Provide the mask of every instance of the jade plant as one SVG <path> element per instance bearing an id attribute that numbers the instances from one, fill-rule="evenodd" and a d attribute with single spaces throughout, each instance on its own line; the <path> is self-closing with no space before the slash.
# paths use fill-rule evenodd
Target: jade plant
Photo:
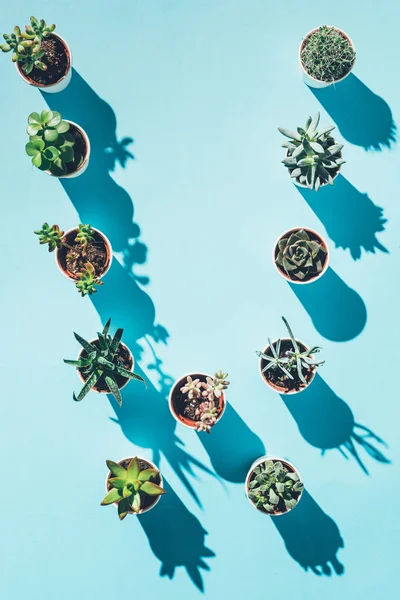
<path id="1" fill-rule="evenodd" d="M 278 242 L 278 252 L 275 259 L 276 264 L 284 270 L 291 279 L 303 280 L 314 277 L 322 272 L 327 251 L 323 244 L 315 240 L 311 240 L 307 232 L 303 228 L 293 232 L 286 237 L 281 238 Z"/>
<path id="2" fill-rule="evenodd" d="M 29 137 L 29 142 L 25 145 L 26 152 L 31 159 L 33 165 L 43 171 L 48 171 L 52 174 L 59 177 L 64 175 L 68 172 L 67 164 L 74 162 L 76 168 L 80 165 L 83 159 L 83 155 L 76 149 L 74 136 L 69 132 L 70 124 L 66 121 L 62 120 L 61 114 L 55 111 L 47 110 L 42 110 L 40 114 L 36 112 L 31 113 L 28 118 L 28 124 L 26 130 Z"/>
<path id="3" fill-rule="evenodd" d="M 20 27 L 16 26 L 11 34 L 3 34 L 3 38 L 5 39 L 5 43 L 0 45 L 0 49 L 4 52 L 8 52 L 12 51 L 12 61 L 21 63 L 23 72 L 27 75 L 31 73 L 34 67 L 43 71 L 47 70 L 47 65 L 41 60 L 45 53 L 41 49 L 41 43 L 43 39 L 48 37 L 55 29 L 55 24 L 47 25 L 43 19 L 39 20 L 32 16 L 30 19 L 30 25 L 25 25 L 25 31 L 21 31 Z"/>
<path id="4" fill-rule="evenodd" d="M 109 319 L 101 333 L 99 331 L 97 340 L 90 342 L 87 341 L 78 334 L 74 332 L 75 339 L 80 343 L 84 351 L 80 356 L 78 360 L 72 360 L 64 359 L 64 363 L 71 365 L 78 369 L 86 382 L 78 395 L 73 394 L 73 400 L 78 401 L 83 400 L 90 390 L 96 386 L 100 389 L 112 394 L 120 406 L 122 405 L 122 398 L 120 390 L 121 385 L 116 378 L 132 379 L 143 382 L 146 386 L 145 380 L 139 375 L 126 368 L 123 358 L 123 346 L 121 343 L 123 329 L 119 328 L 113 337 L 109 334 L 111 319 Z"/>
<path id="5" fill-rule="evenodd" d="M 288 169 L 290 175 L 296 182 L 316 191 L 323 185 L 328 183 L 333 185 L 335 176 L 338 172 L 341 165 L 345 163 L 341 156 L 342 144 L 336 143 L 335 139 L 330 135 L 335 126 L 331 126 L 318 130 L 320 114 L 318 111 L 314 118 L 309 117 L 304 128 L 298 127 L 296 132 L 283 128 L 278 128 L 281 133 L 290 140 L 281 145 L 287 149 L 287 155 L 282 162 Z"/>
<path id="6" fill-rule="evenodd" d="M 304 487 L 297 472 L 290 472 L 280 461 L 266 460 L 266 462 L 255 467 L 253 472 L 255 476 L 248 484 L 249 489 L 248 496 L 258 509 L 264 510 L 268 513 L 284 512 L 292 509 L 296 506 Z"/>
<path id="7" fill-rule="evenodd" d="M 296 376 L 303 384 L 307 385 L 307 381 L 304 375 L 311 369 L 313 370 L 322 365 L 326 361 L 316 360 L 313 355 L 320 352 L 321 348 L 317 346 L 311 348 L 302 350 L 299 344 L 295 338 L 287 320 L 282 317 L 289 334 L 292 346 L 292 349 L 282 350 L 282 339 L 278 339 L 275 346 L 268 337 L 268 342 L 271 355 L 257 350 L 256 354 L 266 362 L 266 366 L 262 370 L 262 374 L 270 370 L 278 374 L 282 375 L 284 379 L 294 380 Z"/>
<path id="8" fill-rule="evenodd" d="M 201 381 L 199 378 L 194 379 L 188 375 L 185 385 L 180 388 L 181 393 L 186 395 L 185 402 L 192 405 L 191 408 L 194 409 L 194 417 L 196 424 L 196 430 L 199 432 L 203 431 L 210 433 L 211 429 L 216 423 L 219 415 L 215 400 L 220 398 L 230 383 L 226 379 L 228 375 L 220 370 L 214 374 L 214 377 L 206 376 L 206 382 Z"/>
<path id="9" fill-rule="evenodd" d="M 347 37 L 334 27 L 324 26 L 311 33 L 305 41 L 301 53 L 301 60 L 304 68 L 308 74 L 319 81 L 332 82 L 336 81 L 342 78 L 352 69 L 355 59 L 355 50 Z"/>
<path id="10" fill-rule="evenodd" d="M 129 512 L 139 513 L 143 504 L 143 499 L 147 497 L 151 499 L 162 495 L 166 493 L 163 488 L 152 480 L 159 477 L 159 470 L 152 468 L 140 469 L 138 458 L 134 456 L 126 469 L 121 465 L 110 460 L 105 461 L 113 476 L 107 480 L 110 488 L 100 505 L 109 505 L 114 503 L 118 503 L 118 513 L 120 520 L 123 520 Z"/>
<path id="11" fill-rule="evenodd" d="M 64 235 L 64 231 L 57 225 L 48 226 L 48 223 L 44 223 L 41 229 L 33 232 L 39 236 L 39 243 L 48 245 L 49 253 L 57 249 L 66 248 L 66 266 L 73 261 L 78 265 L 79 271 L 77 274 L 77 280 L 75 284 L 82 297 L 86 295 L 91 295 L 97 291 L 96 286 L 104 285 L 94 268 L 87 256 L 88 245 L 95 243 L 94 231 L 89 224 L 79 224 L 77 230 L 77 234 L 74 241 L 76 242 L 73 246 L 68 243 Z"/>

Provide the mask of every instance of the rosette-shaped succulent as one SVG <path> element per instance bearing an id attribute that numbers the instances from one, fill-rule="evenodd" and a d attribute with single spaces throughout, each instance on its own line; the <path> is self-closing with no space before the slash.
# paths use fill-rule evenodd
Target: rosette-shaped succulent
<path id="1" fill-rule="evenodd" d="M 266 462 L 255 467 L 254 472 L 254 477 L 249 483 L 249 497 L 256 507 L 269 513 L 285 512 L 295 507 L 303 490 L 304 486 L 297 472 L 292 472 L 281 461 L 266 460 Z"/>
<path id="2" fill-rule="evenodd" d="M 288 276 L 292 279 L 304 280 L 306 278 L 311 278 L 317 276 L 322 272 L 327 252 L 324 246 L 315 240 L 311 240 L 308 234 L 304 229 L 300 229 L 291 233 L 288 237 L 281 238 L 278 243 L 278 252 L 275 259 L 276 264 L 287 273 Z"/>

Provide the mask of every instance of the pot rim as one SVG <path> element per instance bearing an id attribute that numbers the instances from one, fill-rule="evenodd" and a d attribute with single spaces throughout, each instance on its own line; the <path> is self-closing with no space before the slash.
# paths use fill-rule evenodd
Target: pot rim
<path id="1" fill-rule="evenodd" d="M 75 177 L 77 173 L 86 167 L 90 157 L 91 151 L 91 147 L 90 140 L 87 134 L 83 128 L 79 125 L 73 121 L 66 119 L 62 119 L 67 122 L 71 125 L 78 129 L 84 139 L 86 147 L 86 151 L 85 156 L 81 163 L 76 170 L 71 173 L 68 173 L 64 175 L 59 175 L 59 176 L 52 174 L 50 170 L 46 170 L 45 173 L 57 179 L 70 178 Z"/>
<path id="2" fill-rule="evenodd" d="M 160 470 L 150 459 L 144 458 L 138 455 L 137 454 L 137 458 L 151 465 L 151 467 L 155 469 L 159 472 L 160 478 L 160 487 L 163 487 L 163 479 L 162 474 Z M 128 511 L 128 514 L 132 514 L 137 516 L 146 512 L 154 508 L 161 498 L 161 495 L 157 497 L 157 498 L 152 505 L 144 509 L 140 509 L 139 513 L 135 513 L 134 511 Z M 109 492 L 108 485 L 108 481 L 111 471 L 109 470 L 105 480 L 105 484 L 106 492 Z M 135 457 L 125 457 L 116 462 L 119 464 L 125 460 L 131 460 Z M 113 505 L 117 507 L 118 503 L 114 502 Z"/>
<path id="3" fill-rule="evenodd" d="M 133 355 L 130 349 L 124 342 L 120 341 L 120 344 L 127 349 L 132 360 L 132 367 L 129 369 L 132 373 L 134 370 L 135 360 Z M 111 394 L 111 392 L 106 390 L 98 390 L 92 387 L 91 391 L 102 394 Z M 76 371 L 82 383 L 86 383 L 86 381 L 77 367 Z M 121 390 L 129 383 L 130 379 L 126 379 L 128 380 L 119 388 Z M 78 354 L 77 360 L 79 360 L 84 349 L 82 348 Z M 99 340 L 95 338 L 89 341 L 89 343 L 93 343 Z"/>
<path id="4" fill-rule="evenodd" d="M 274 391 L 279 394 L 282 394 L 286 396 L 298 394 L 307 389 L 314 379 L 317 371 L 317 367 L 315 365 L 311 370 L 312 374 L 310 380 L 307 385 L 297 390 L 290 390 L 285 392 L 284 390 L 274 386 L 267 379 L 262 373 L 262 362 L 263 358 L 259 356 L 259 373 L 264 383 Z M 271 341 L 274 346 L 280 338 L 281 342 L 285 341 L 291 341 L 289 337 L 282 337 Z M 299 339 L 295 338 L 297 342 L 303 346 L 308 350 L 311 349 L 306 344 Z M 265 346 L 262 352 L 265 354 L 270 346 L 269 344 Z"/>
<path id="5" fill-rule="evenodd" d="M 195 421 L 193 424 L 186 423 L 180 419 L 174 409 L 173 402 L 173 393 L 178 384 L 189 376 L 193 376 L 194 374 L 206 377 L 213 377 L 210 374 L 201 372 L 192 371 L 183 375 L 174 381 L 169 393 L 168 402 L 170 411 L 175 420 L 182 425 L 190 429 L 196 429 Z M 219 414 L 216 422 L 214 426 L 219 422 L 223 415 L 226 409 L 227 402 L 225 393 L 223 393 L 220 399 L 222 402 L 222 408 Z"/>
<path id="6" fill-rule="evenodd" d="M 48 89 L 56 86 L 60 84 L 68 75 L 72 67 L 72 55 L 71 50 L 67 42 L 58 33 L 52 32 L 51 35 L 59 39 L 63 44 L 65 48 L 68 61 L 68 66 L 66 71 L 64 75 L 60 79 L 53 83 L 48 85 L 44 84 L 40 84 L 36 82 L 26 75 L 19 66 L 18 62 L 17 60 L 15 64 L 17 71 L 23 80 L 30 85 L 37 88 L 42 89 Z"/>
<path id="7" fill-rule="evenodd" d="M 275 267 L 282 277 L 288 281 L 289 283 L 293 283 L 297 285 L 305 285 L 310 284 L 320 278 L 325 273 L 329 266 L 330 260 L 330 250 L 328 245 L 326 241 L 321 234 L 315 230 L 309 227 L 295 227 L 286 231 L 279 236 L 276 241 L 273 247 L 273 262 Z M 275 251 L 278 245 L 278 243 L 285 235 L 296 231 L 302 229 L 312 233 L 319 238 L 326 249 L 327 253 L 324 265 L 322 271 L 317 275 L 311 279 L 304 281 L 291 279 L 285 272 L 281 270 L 276 263 L 275 258 Z"/>
<path id="8" fill-rule="evenodd" d="M 314 33 L 319 30 L 321 26 L 319 26 L 311 30 L 305 35 L 300 44 L 298 54 L 299 61 L 301 68 L 306 75 L 312 80 L 319 83 L 323 83 L 329 85 L 335 84 L 340 82 L 344 80 L 352 71 L 354 67 L 356 59 L 356 51 L 355 46 L 352 40 L 348 34 L 338 27 L 331 25 L 326 26 L 332 28 L 341 33 L 349 42 L 354 52 L 354 60 L 351 69 L 342 77 L 336 80 L 329 82 L 322 80 L 317 79 L 309 74 L 307 70 L 304 68 L 303 63 L 301 58 L 301 54 L 305 43 L 308 38 Z"/>
<path id="9" fill-rule="evenodd" d="M 101 279 L 106 275 L 110 268 L 112 263 L 113 257 L 113 253 L 111 243 L 105 234 L 96 228 L 92 227 L 90 228 L 103 238 L 105 243 L 106 249 L 109 255 L 109 263 L 107 267 L 100 277 Z M 59 261 L 58 254 L 59 256 L 59 250 L 57 247 L 55 253 L 55 261 L 58 268 L 65 277 L 72 281 L 77 281 L 77 279 L 68 275 L 66 271 L 62 267 Z M 78 230 L 78 226 L 71 228 L 64 232 L 64 237 L 72 233 L 73 232 Z"/>
<path id="10" fill-rule="evenodd" d="M 297 473 L 301 481 L 303 484 L 303 480 L 299 471 L 292 463 L 285 459 L 272 455 L 267 454 L 255 460 L 252 464 L 247 474 L 245 481 L 245 488 L 246 496 L 248 500 L 251 504 L 259 513 L 264 514 L 271 517 L 276 517 L 284 515 L 290 512 L 296 508 L 300 501 L 303 494 L 304 489 L 301 491 L 296 504 L 293 508 L 289 509 L 284 512 L 280 512 L 272 514 L 264 512 L 257 508 L 249 497 L 248 492 L 248 484 L 255 467 L 269 460 L 275 461 L 275 462 L 279 461 L 288 465 Z"/>

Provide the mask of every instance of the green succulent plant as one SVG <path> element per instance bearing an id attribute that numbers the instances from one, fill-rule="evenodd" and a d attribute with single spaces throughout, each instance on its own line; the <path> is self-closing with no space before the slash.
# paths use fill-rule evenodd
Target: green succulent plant
<path id="1" fill-rule="evenodd" d="M 271 350 L 272 356 L 260 351 L 256 351 L 257 356 L 263 359 L 267 364 L 262 370 L 263 373 L 271 369 L 273 371 L 280 370 L 287 379 L 294 380 L 294 372 L 302 383 L 307 385 L 307 381 L 304 375 L 303 368 L 307 373 L 310 369 L 314 369 L 322 365 L 326 361 L 320 360 L 316 360 L 311 356 L 321 351 L 321 348 L 317 346 L 302 351 L 285 317 L 282 317 L 288 331 L 292 344 L 293 350 L 285 350 L 282 354 L 281 349 L 281 339 L 277 340 L 275 348 L 269 337 L 268 340 L 269 346 Z"/>
<path id="2" fill-rule="evenodd" d="M 110 460 L 106 461 L 107 466 L 114 476 L 108 479 L 110 488 L 100 505 L 108 505 L 118 502 L 118 513 L 120 520 L 124 519 L 130 510 L 136 513 L 140 512 L 142 504 L 142 500 L 144 496 L 156 497 L 166 493 L 164 489 L 159 485 L 151 481 L 159 475 L 159 471 L 152 468 L 141 470 L 139 463 L 138 458 L 134 456 L 126 469 L 121 465 Z"/>
<path id="3" fill-rule="evenodd" d="M 85 248 L 89 242 L 91 242 L 95 241 L 95 239 L 93 230 L 89 224 L 79 224 L 78 227 L 78 233 L 75 239 L 75 241 Z"/>
<path id="4" fill-rule="evenodd" d="M 55 225 L 49 226 L 48 223 L 44 223 L 41 229 L 33 232 L 39 236 L 39 242 L 41 245 L 48 244 L 48 248 L 49 252 L 53 252 L 56 248 L 60 248 L 66 243 L 63 241 L 64 231 L 60 230 L 59 226 Z"/>
<path id="5" fill-rule="evenodd" d="M 40 60 L 45 54 L 41 49 L 41 44 L 42 40 L 50 35 L 56 29 L 54 24 L 47 26 L 42 18 L 39 22 L 33 15 L 30 19 L 30 25 L 25 26 L 25 32 L 21 31 L 20 27 L 16 26 L 11 34 L 3 34 L 5 43 L 0 45 L 0 49 L 6 53 L 12 51 L 12 61 L 21 63 L 22 69 L 26 75 L 29 75 L 35 67 L 43 71 L 47 70 L 47 66 L 44 62 Z"/>
<path id="6" fill-rule="evenodd" d="M 320 117 L 319 111 L 313 118 L 309 117 L 304 128 L 298 127 L 296 132 L 283 128 L 278 128 L 281 133 L 291 141 L 281 144 L 287 151 L 287 155 L 282 162 L 288 169 L 290 175 L 297 183 L 305 185 L 310 189 L 318 191 L 321 186 L 328 183 L 333 185 L 335 176 L 341 165 L 345 163 L 341 156 L 342 144 L 338 144 L 330 134 L 336 126 L 330 126 L 319 131 L 318 128 Z"/>
<path id="7" fill-rule="evenodd" d="M 323 244 L 311 239 L 308 234 L 304 229 L 300 229 L 285 237 L 281 238 L 278 243 L 278 252 L 275 259 L 276 264 L 292 279 L 296 279 L 302 281 L 307 278 L 315 277 L 322 272 L 327 252 Z"/>
<path id="8" fill-rule="evenodd" d="M 70 126 L 67 121 L 62 120 L 61 114 L 55 111 L 47 110 L 43 110 L 40 114 L 36 112 L 31 113 L 28 118 L 28 124 L 26 130 L 29 137 L 29 142 L 25 145 L 26 152 L 31 158 L 33 165 L 43 171 L 49 171 L 54 175 L 59 177 L 67 173 L 67 163 L 75 162 L 78 167 L 83 157 L 75 150 L 75 139 L 72 134 L 68 133 Z"/>
<path id="9" fill-rule="evenodd" d="M 97 334 L 99 338 L 94 342 L 89 342 L 74 332 L 75 339 L 79 342 L 85 351 L 85 355 L 77 360 L 72 360 L 64 359 L 65 363 L 79 369 L 86 382 L 78 395 L 73 394 L 74 401 L 81 401 L 98 382 L 102 378 L 107 389 L 114 397 L 120 406 L 122 405 L 122 396 L 116 378 L 117 375 L 127 378 L 143 382 L 147 388 L 145 380 L 139 375 L 124 368 L 122 363 L 118 355 L 118 350 L 121 343 L 121 339 L 124 329 L 118 328 L 113 338 L 108 334 L 112 319 L 109 319 L 106 324 L 102 332 Z"/>
<path id="10" fill-rule="evenodd" d="M 76 283 L 77 288 L 82 297 L 86 295 L 91 295 L 97 292 L 96 286 L 100 286 L 104 284 L 101 279 L 96 274 L 95 270 L 93 266 L 90 262 L 86 262 L 78 276 L 78 279 Z"/>
<path id="11" fill-rule="evenodd" d="M 300 495 L 304 488 L 297 472 L 289 472 L 280 461 L 266 460 L 266 462 L 259 465 L 253 471 L 255 476 L 249 483 L 249 487 L 248 496 L 257 508 L 264 510 L 268 513 L 284 512 L 293 508 L 297 505 Z"/>
<path id="12" fill-rule="evenodd" d="M 347 74 L 353 66 L 355 59 L 355 52 L 353 47 L 349 40 L 333 27 L 323 26 L 316 31 L 309 35 L 304 44 L 301 54 L 301 60 L 304 68 L 308 74 L 319 81 L 332 82 L 339 80 Z"/>

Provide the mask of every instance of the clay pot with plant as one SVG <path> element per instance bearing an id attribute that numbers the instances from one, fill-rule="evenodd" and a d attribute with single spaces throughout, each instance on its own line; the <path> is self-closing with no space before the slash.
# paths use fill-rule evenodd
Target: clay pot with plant
<path id="1" fill-rule="evenodd" d="M 298 470 L 290 463 L 283 459 L 275 457 L 264 456 L 255 461 L 252 465 L 246 478 L 245 485 L 246 494 L 250 502 L 259 512 L 273 516 L 279 516 L 287 513 L 296 507 L 301 498 L 304 488 Z"/>
<path id="2" fill-rule="evenodd" d="M 127 385 L 130 380 L 136 380 L 146 384 L 145 380 L 139 375 L 133 372 L 134 364 L 134 358 L 128 347 L 121 342 L 124 329 L 118 328 L 113 338 L 109 333 L 111 319 L 109 319 L 98 337 L 88 342 L 78 334 L 74 333 L 75 339 L 81 344 L 82 348 L 76 360 L 63 359 L 65 363 L 75 367 L 80 378 L 85 383 L 78 396 L 73 393 L 73 399 L 80 402 L 91 390 L 101 393 L 112 394 L 120 406 L 122 405 L 122 398 L 120 390 Z"/>
<path id="3" fill-rule="evenodd" d="M 282 147 L 286 148 L 286 156 L 282 162 L 287 168 L 293 183 L 300 187 L 317 191 L 322 187 L 328 184 L 333 185 L 335 179 L 339 174 L 341 167 L 345 162 L 342 157 L 342 152 L 343 145 L 336 142 L 331 133 L 336 127 L 332 125 L 318 130 L 321 113 L 317 112 L 314 118 L 309 117 L 304 128 L 299 127 L 294 131 L 283 128 L 277 129 L 290 140 L 283 143 Z"/>
<path id="4" fill-rule="evenodd" d="M 293 394 L 298 393 L 307 388 L 315 377 L 316 369 L 326 361 L 316 360 L 314 356 L 316 353 L 320 352 L 321 348 L 317 346 L 311 348 L 307 347 L 304 343 L 294 337 L 293 333 L 286 319 L 282 317 L 289 334 L 289 338 L 281 338 L 273 342 L 268 337 L 268 346 L 262 351 L 255 351 L 260 358 L 259 367 L 262 379 L 273 390 L 281 394 Z"/>
<path id="5" fill-rule="evenodd" d="M 55 25 L 47 25 L 43 19 L 39 20 L 32 16 L 30 20 L 30 25 L 25 25 L 25 31 L 21 31 L 20 27 L 16 26 L 11 34 L 4 34 L 5 43 L 0 45 L 0 49 L 4 52 L 12 52 L 12 60 L 16 65 L 17 71 L 25 82 L 46 92 L 51 93 L 59 92 L 66 88 L 72 78 L 72 56 L 69 46 L 62 37 L 54 33 Z"/>
<path id="6" fill-rule="evenodd" d="M 166 493 L 163 487 L 163 481 L 161 473 L 151 461 L 138 457 L 121 459 L 118 463 L 108 460 L 106 462 L 109 472 L 106 479 L 106 495 L 100 504 L 104 506 L 112 504 L 118 507 L 118 514 L 121 521 L 129 514 L 141 514 L 150 510 L 155 507 L 162 495 Z"/>
<path id="7" fill-rule="evenodd" d="M 193 373 L 183 376 L 175 382 L 171 389 L 169 397 L 169 406 L 172 414 L 177 421 L 182 424 L 199 432 L 203 431 L 210 433 L 211 429 L 221 418 L 225 410 L 226 404 L 225 391 L 230 383 L 226 380 L 228 374 L 219 371 L 212 377 L 203 373 Z"/>
<path id="8" fill-rule="evenodd" d="M 299 59 L 304 81 L 308 86 L 316 88 L 323 88 L 343 81 L 350 73 L 354 66 L 356 55 L 354 44 L 348 35 L 339 28 L 331 26 L 322 26 L 309 32 L 300 44 L 299 53 Z"/>
<path id="9" fill-rule="evenodd" d="M 29 115 L 26 130 L 30 140 L 25 147 L 27 155 L 31 157 L 31 161 L 34 166 L 52 176 L 59 178 L 74 178 L 83 174 L 88 167 L 90 155 L 90 141 L 84 130 L 78 125 L 71 121 L 63 120 L 61 114 L 55 111 L 47 110 L 42 110 L 41 113 L 34 112 Z"/>
<path id="10" fill-rule="evenodd" d="M 77 289 L 82 297 L 97 292 L 97 286 L 103 285 L 101 278 L 105 276 L 111 265 L 112 259 L 112 249 L 108 238 L 102 233 L 88 224 L 80 224 L 75 228 L 71 229 L 64 233 L 57 224 L 50 226 L 45 222 L 41 229 L 34 232 L 39 238 L 39 243 L 48 245 L 49 252 L 55 251 L 56 263 L 63 274 L 68 278 L 74 281 Z"/>
<path id="11" fill-rule="evenodd" d="M 275 265 L 279 273 L 286 279 L 292 283 L 301 284 L 311 283 L 321 277 L 327 270 L 329 263 L 329 252 L 327 244 L 320 234 L 308 228 L 294 228 L 283 233 L 275 243 L 273 256 Z"/>

